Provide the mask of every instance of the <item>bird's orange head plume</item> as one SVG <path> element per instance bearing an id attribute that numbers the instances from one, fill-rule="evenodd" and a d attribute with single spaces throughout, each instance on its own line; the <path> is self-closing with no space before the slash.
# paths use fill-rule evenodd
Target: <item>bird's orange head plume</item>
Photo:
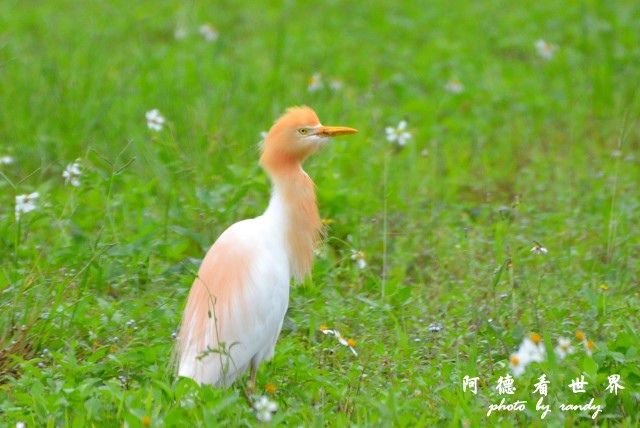
<path id="1" fill-rule="evenodd" d="M 263 149 L 260 162 L 270 173 L 274 174 L 287 171 L 300 165 L 305 158 L 319 150 L 324 142 L 330 137 L 355 133 L 359 131 L 352 128 L 335 126 L 322 126 L 314 110 L 307 106 L 291 107 L 276 121 L 269 131 L 263 143 Z"/>

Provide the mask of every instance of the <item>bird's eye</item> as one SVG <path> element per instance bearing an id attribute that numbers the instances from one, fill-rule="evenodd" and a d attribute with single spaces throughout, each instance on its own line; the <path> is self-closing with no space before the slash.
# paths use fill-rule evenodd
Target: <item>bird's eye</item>
<path id="1" fill-rule="evenodd" d="M 297 131 L 301 134 L 304 135 L 308 133 L 308 129 L 306 128 L 301 128 Z"/>

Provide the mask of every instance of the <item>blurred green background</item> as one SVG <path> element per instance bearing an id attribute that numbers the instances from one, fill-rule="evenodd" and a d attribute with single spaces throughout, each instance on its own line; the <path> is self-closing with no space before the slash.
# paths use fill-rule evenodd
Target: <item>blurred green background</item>
<path id="1" fill-rule="evenodd" d="M 634 426 L 638 423 L 638 340 L 639 162 L 640 5 L 637 1 L 512 2 L 506 1 L 234 2 L 15 1 L 0 3 L 0 155 L 13 159 L 0 166 L 0 426 L 122 426 L 253 425 L 256 414 L 244 403 L 242 385 L 222 392 L 173 378 L 169 357 L 184 301 L 200 259 L 218 235 L 233 222 L 261 214 L 268 202 L 270 183 L 257 164 L 260 136 L 288 106 L 306 104 L 314 108 L 324 124 L 358 127 L 358 136 L 336 140 L 304 166 L 318 186 L 319 208 L 328 226 L 328 239 L 318 255 L 312 281 L 292 289 L 290 308 L 273 363 L 260 368 L 258 386 L 276 385 L 274 423 L 341 426 L 526 425 L 540 423 L 530 388 L 543 370 L 553 379 L 557 402 L 570 402 L 569 377 L 585 372 L 592 377 L 588 396 L 606 404 L 602 424 Z M 529 332 L 542 333 L 551 359 L 522 377 L 517 398 L 531 402 L 526 412 L 486 415 L 488 403 L 498 401 L 494 382 L 508 371 L 508 356 Z M 572 337 L 580 328 L 598 345 L 592 358 L 581 351 L 561 362 L 551 357 L 557 337 Z M 317 331 L 322 324 L 356 339 L 358 358 Z M 590 414 L 554 411 L 547 418 L 559 425 L 592 425 Z M 404 147 L 387 141 L 385 129 L 405 120 L 412 137 Z M 38 191 L 37 208 L 15 220 L 16 196 Z M 602 380 L 618 371 L 628 389 L 617 397 L 604 394 Z M 79 187 L 64 185 L 63 170 L 77 159 L 83 170 Z M 144 113 L 157 108 L 167 122 L 159 133 L 148 128 Z M 479 396 L 460 390 L 463 375 L 481 376 Z M 530 253 L 535 240 L 550 250 L 545 257 Z M 546 59 L 535 47 L 539 40 L 547 42 Z M 309 85 L 319 72 L 318 88 Z M 365 257 L 364 269 L 353 258 Z"/>

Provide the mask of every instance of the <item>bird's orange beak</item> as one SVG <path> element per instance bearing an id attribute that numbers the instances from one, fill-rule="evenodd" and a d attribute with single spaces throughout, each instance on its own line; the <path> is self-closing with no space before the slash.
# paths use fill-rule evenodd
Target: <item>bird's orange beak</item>
<path id="1" fill-rule="evenodd" d="M 315 130 L 314 135 L 322 137 L 331 137 L 343 135 L 353 134 L 359 131 L 353 128 L 337 126 L 321 126 Z"/>

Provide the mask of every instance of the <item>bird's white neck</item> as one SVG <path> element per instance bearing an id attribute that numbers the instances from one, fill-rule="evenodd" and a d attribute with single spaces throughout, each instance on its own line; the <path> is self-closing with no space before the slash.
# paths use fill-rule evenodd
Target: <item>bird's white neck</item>
<path id="1" fill-rule="evenodd" d="M 313 261 L 313 252 L 322 235 L 322 225 L 318 210 L 313 183 L 307 174 L 300 167 L 289 173 L 271 177 L 273 184 L 272 196 L 264 216 L 274 227 L 276 233 L 280 234 L 286 246 L 291 268 L 291 275 L 298 282 L 302 282 L 307 275 L 311 273 Z"/>

